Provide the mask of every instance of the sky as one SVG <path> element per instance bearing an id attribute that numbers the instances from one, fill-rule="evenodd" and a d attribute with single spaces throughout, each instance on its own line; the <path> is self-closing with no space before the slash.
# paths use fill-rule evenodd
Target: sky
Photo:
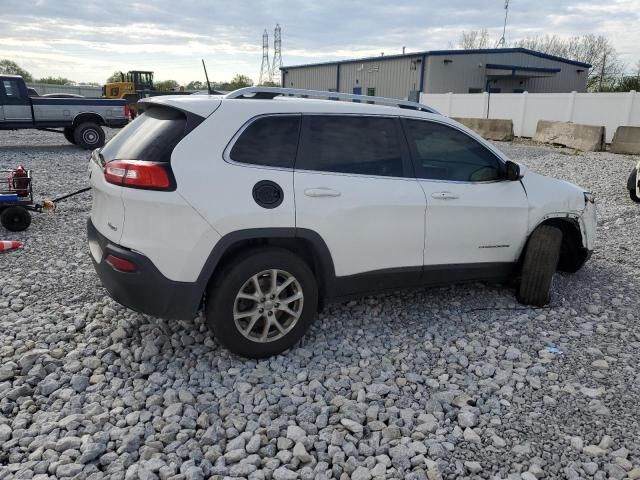
<path id="1" fill-rule="evenodd" d="M 174 79 L 183 84 L 193 80 L 204 80 L 200 59 L 205 58 L 210 80 L 225 81 L 240 73 L 258 81 L 262 56 L 262 33 L 266 27 L 270 36 L 270 60 L 273 55 L 273 31 L 277 22 L 282 26 L 282 53 L 284 66 L 367 56 L 398 54 L 406 47 L 407 52 L 450 48 L 459 39 L 461 32 L 486 28 L 495 40 L 501 36 L 504 17 L 504 0 L 313 0 L 302 2 L 282 0 L 239 0 L 222 2 L 214 0 L 147 1 L 103 0 L 0 0 L 0 58 L 12 59 L 36 77 L 61 76 L 80 82 L 103 82 L 115 70 L 153 70 L 157 80 Z M 640 56 L 640 0 L 511 0 L 506 36 L 507 41 L 535 35 L 551 34 L 569 36 L 591 33 L 608 36 L 631 73 Z"/>

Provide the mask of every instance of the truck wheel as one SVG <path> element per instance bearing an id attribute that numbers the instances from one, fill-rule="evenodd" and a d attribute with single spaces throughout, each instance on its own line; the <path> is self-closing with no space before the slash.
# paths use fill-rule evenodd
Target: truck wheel
<path id="1" fill-rule="evenodd" d="M 29 227 L 31 220 L 31 215 L 26 209 L 20 206 L 11 206 L 4 209 L 0 214 L 0 223 L 8 230 L 14 232 L 22 231 Z"/>
<path id="2" fill-rule="evenodd" d="M 90 122 L 84 122 L 75 127 L 74 132 L 74 136 L 75 144 L 85 149 L 92 150 L 103 146 L 105 142 L 105 134 L 102 128 L 98 124 Z"/>
<path id="3" fill-rule="evenodd" d="M 64 130 L 64 136 L 66 140 L 75 145 L 76 144 L 74 136 L 74 129 L 70 127 L 65 127 Z"/>
<path id="4" fill-rule="evenodd" d="M 638 197 L 636 193 L 637 183 L 638 168 L 634 168 L 630 174 L 628 180 L 627 185 L 629 192 L 630 198 L 635 202 L 640 202 L 640 197 Z"/>
<path id="5" fill-rule="evenodd" d="M 303 260 L 287 250 L 279 248 L 265 248 L 248 252 L 230 264 L 217 275 L 209 288 L 205 307 L 208 326 L 218 340 L 234 353 L 251 358 L 262 358 L 280 353 L 296 344 L 309 327 L 317 311 L 318 293 L 317 285 L 313 272 Z"/>
<path id="6" fill-rule="evenodd" d="M 550 302 L 550 292 L 552 281 L 558 265 L 563 234 L 561 230 L 549 225 L 542 225 L 535 230 L 530 237 L 527 245 L 522 270 L 522 276 L 517 296 L 519 303 L 537 306 L 544 306 Z"/>

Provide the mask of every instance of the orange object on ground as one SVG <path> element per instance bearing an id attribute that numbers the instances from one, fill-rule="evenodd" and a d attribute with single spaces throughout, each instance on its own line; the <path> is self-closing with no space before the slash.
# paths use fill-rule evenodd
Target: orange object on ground
<path id="1" fill-rule="evenodd" d="M 20 248 L 22 247 L 22 242 L 18 241 L 10 241 L 0 240 L 0 252 L 7 251 Z"/>

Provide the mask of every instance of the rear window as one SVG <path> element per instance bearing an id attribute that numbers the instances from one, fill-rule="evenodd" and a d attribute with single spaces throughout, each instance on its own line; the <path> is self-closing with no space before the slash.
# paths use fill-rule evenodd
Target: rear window
<path id="1" fill-rule="evenodd" d="M 187 120 L 184 114 L 178 110 L 172 108 L 158 107 L 151 107 L 129 124 L 122 131 L 106 144 L 101 153 L 105 161 L 118 160 L 143 160 L 169 163 L 172 151 L 185 135 Z"/>

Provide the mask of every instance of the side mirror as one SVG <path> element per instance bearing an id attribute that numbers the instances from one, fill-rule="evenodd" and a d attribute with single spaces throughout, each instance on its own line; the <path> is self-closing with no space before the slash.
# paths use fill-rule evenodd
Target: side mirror
<path id="1" fill-rule="evenodd" d="M 507 180 L 514 181 L 520 180 L 522 177 L 520 169 L 520 166 L 516 163 L 512 161 L 506 161 L 506 170 L 505 175 Z"/>

